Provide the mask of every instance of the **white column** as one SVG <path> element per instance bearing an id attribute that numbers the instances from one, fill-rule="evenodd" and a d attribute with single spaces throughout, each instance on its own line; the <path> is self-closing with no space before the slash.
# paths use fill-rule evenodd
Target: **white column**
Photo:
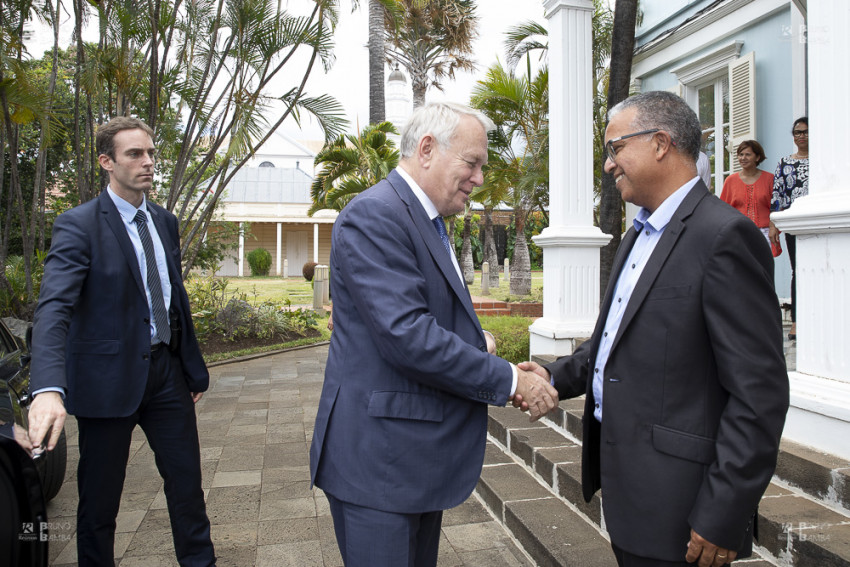
<path id="1" fill-rule="evenodd" d="M 313 226 L 313 262 L 319 263 L 319 224 L 315 223 Z"/>
<path id="2" fill-rule="evenodd" d="M 575 348 L 575 339 L 589 337 L 599 312 L 599 251 L 611 238 L 593 225 L 593 182 L 592 71 L 591 22 L 593 7 L 592 0 L 543 0 L 549 26 L 550 168 L 549 176 L 550 196 L 550 225 L 534 241 L 544 253 L 543 315 L 530 328 L 531 354 L 569 355 Z"/>
<path id="3" fill-rule="evenodd" d="M 278 222 L 276 225 L 276 265 L 277 275 L 280 276 L 285 275 L 283 272 L 283 267 L 281 263 L 282 255 L 282 223 Z"/>
<path id="4" fill-rule="evenodd" d="M 835 62 L 850 60 L 850 35 L 846 34 L 850 21 L 850 4 L 844 0 L 821 0 L 808 3 L 810 143 L 811 158 L 808 196 L 797 199 L 789 210 L 770 216 L 781 230 L 797 235 L 796 283 L 797 287 L 797 350 L 796 371 L 788 373 L 791 384 L 791 403 L 784 435 L 803 444 L 850 459 L 850 360 L 850 245 L 850 181 L 847 176 L 846 163 L 850 150 L 850 109 L 846 102 L 846 94 L 850 88 L 850 74 L 836 71 Z"/>
<path id="5" fill-rule="evenodd" d="M 245 243 L 244 232 L 244 223 L 240 221 L 239 226 L 238 256 L 238 262 L 237 275 L 241 278 L 244 274 L 244 247 Z"/>

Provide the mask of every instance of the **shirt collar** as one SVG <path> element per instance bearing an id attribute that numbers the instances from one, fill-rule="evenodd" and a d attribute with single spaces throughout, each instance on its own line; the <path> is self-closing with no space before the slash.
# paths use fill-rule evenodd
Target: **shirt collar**
<path id="1" fill-rule="evenodd" d="M 657 231 L 663 230 L 669 222 L 679 206 L 699 179 L 697 175 L 666 198 L 658 208 L 652 213 L 642 207 L 637 213 L 633 222 L 636 231 L 640 232 L 647 225 Z"/>
<path id="2" fill-rule="evenodd" d="M 107 191 L 122 218 L 129 223 L 135 222 L 134 221 L 137 210 L 137 208 L 113 192 L 110 186 L 107 186 Z M 143 194 L 143 201 L 138 210 L 143 210 L 147 216 L 146 198 Z"/>
<path id="3" fill-rule="evenodd" d="M 429 219 L 433 219 L 441 216 L 436 207 L 427 195 L 409 173 L 405 171 L 400 164 L 396 169 L 399 174 L 409 186 L 414 194 L 422 205 Z"/>

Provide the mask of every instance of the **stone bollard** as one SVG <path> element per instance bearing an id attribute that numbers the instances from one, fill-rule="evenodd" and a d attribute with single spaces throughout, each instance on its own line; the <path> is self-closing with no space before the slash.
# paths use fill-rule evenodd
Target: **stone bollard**
<path id="1" fill-rule="evenodd" d="M 329 265 L 322 265 L 323 279 L 323 289 L 322 300 L 324 305 L 329 303 L 329 296 L 330 278 Z"/>
<path id="2" fill-rule="evenodd" d="M 504 264 L 504 279 L 510 286 L 510 265 L 509 260 L 505 257 Z"/>
<path id="3" fill-rule="evenodd" d="M 284 259 L 283 264 L 283 272 L 282 276 L 284 277 L 288 277 L 288 260 L 286 259 Z"/>
<path id="4" fill-rule="evenodd" d="M 489 295 L 489 284 L 490 280 L 489 267 L 489 262 L 482 262 L 481 288 L 481 294 L 485 296 Z"/>
<path id="5" fill-rule="evenodd" d="M 312 284 L 313 284 L 313 310 L 320 311 L 323 309 L 323 292 L 324 282 L 322 272 L 319 266 L 315 266 L 314 273 Z"/>

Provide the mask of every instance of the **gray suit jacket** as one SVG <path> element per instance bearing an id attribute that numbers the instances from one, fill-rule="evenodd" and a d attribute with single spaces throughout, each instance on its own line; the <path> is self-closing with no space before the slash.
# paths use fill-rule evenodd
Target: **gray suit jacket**
<path id="1" fill-rule="evenodd" d="M 630 228 L 615 258 L 612 275 L 592 337 L 571 355 L 548 365 L 561 399 L 586 394 L 583 447 L 583 491 L 587 501 L 601 486 L 606 523 L 614 543 L 632 554 L 671 561 L 683 561 L 691 527 L 711 543 L 750 555 L 755 509 L 773 473 L 790 394 L 783 352 L 781 318 L 773 282 L 774 262 L 763 235 L 748 218 L 708 193 L 702 181 L 697 183 L 676 211 L 649 260 L 633 292 L 607 362 L 603 390 L 603 417 L 601 425 L 593 416 L 592 370 L 617 278 L 638 234 Z"/>

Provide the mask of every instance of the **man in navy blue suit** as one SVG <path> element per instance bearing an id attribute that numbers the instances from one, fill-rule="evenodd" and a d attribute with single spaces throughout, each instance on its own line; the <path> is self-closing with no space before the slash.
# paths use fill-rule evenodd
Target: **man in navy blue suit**
<path id="1" fill-rule="evenodd" d="M 109 186 L 100 196 L 57 217 L 34 320 L 31 383 L 35 397 L 29 415 L 29 435 L 33 445 L 54 449 L 68 412 L 76 416 L 79 432 L 77 543 L 79 566 L 113 565 L 115 523 L 124 481 L 132 432 L 140 424 L 155 455 L 164 486 L 178 561 L 183 566 L 207 566 L 216 564 L 201 483 L 200 453 L 194 404 L 208 387 L 209 376 L 194 333 L 187 295 L 182 282 L 178 225 L 175 216 L 145 198 L 152 185 L 155 156 L 152 129 L 136 118 L 118 117 L 97 129 L 99 163 L 109 176 Z"/>
<path id="2" fill-rule="evenodd" d="M 482 167 L 487 163 L 487 131 L 494 126 L 486 116 L 464 106 L 442 103 L 417 108 L 402 134 L 400 164 L 387 178 L 349 202 L 334 224 L 331 260 L 334 303 L 334 328 L 311 448 L 311 473 L 314 484 L 323 489 L 328 498 L 340 551 L 347 567 L 436 566 L 442 511 L 461 504 L 474 489 L 483 464 L 488 404 L 503 405 L 517 393 L 529 402 L 533 420 L 556 406 L 557 393 L 549 383 L 491 354 L 496 344 L 482 331 L 443 224 L 443 217 L 463 211 L 473 189 L 483 183 Z"/>

